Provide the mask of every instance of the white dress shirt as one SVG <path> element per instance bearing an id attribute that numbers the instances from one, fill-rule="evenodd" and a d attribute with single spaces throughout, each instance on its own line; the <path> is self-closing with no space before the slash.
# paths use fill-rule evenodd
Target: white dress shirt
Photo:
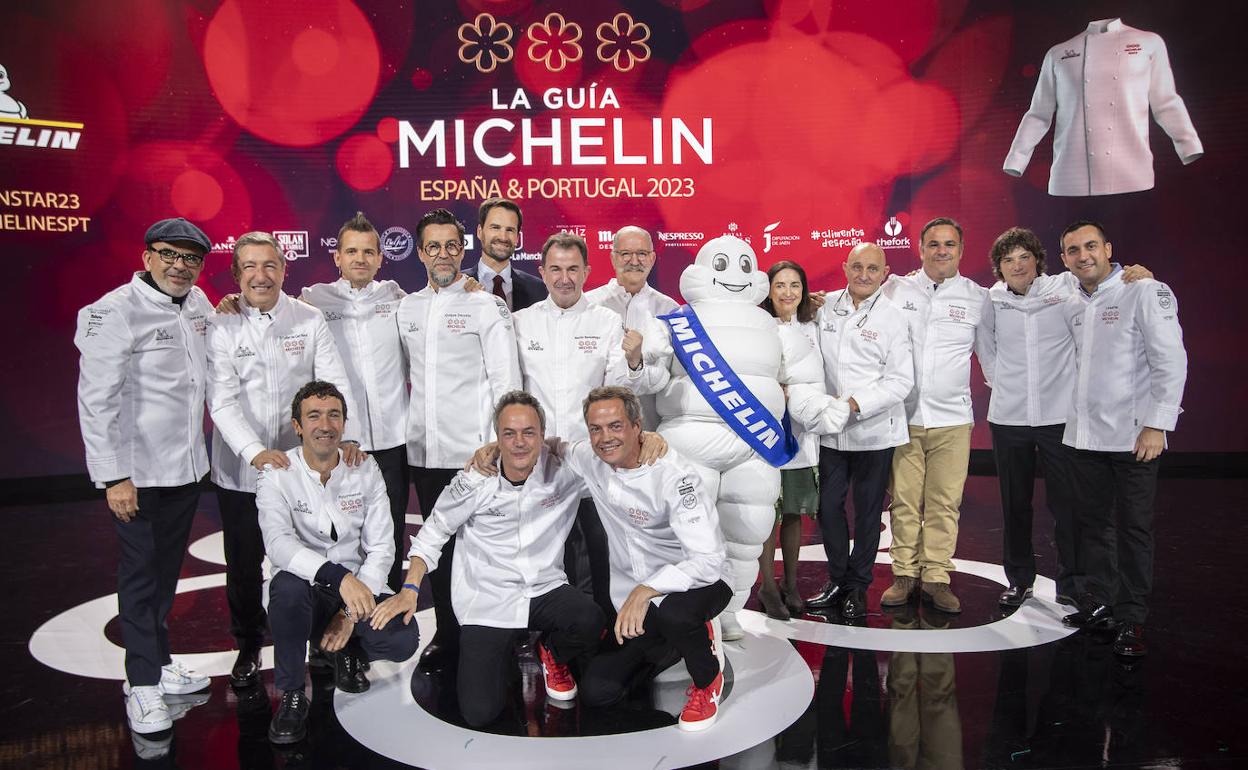
<path id="1" fill-rule="evenodd" d="M 1012 176 L 1022 175 L 1036 146 L 1047 132 L 1056 112 L 1056 127 L 1048 193 L 1057 196 L 1082 196 L 1116 194 L 1151 189 L 1154 184 L 1153 158 L 1149 144 L 1149 111 L 1170 137 L 1182 162 L 1187 164 L 1201 157 L 1204 151 L 1181 97 L 1177 93 L 1164 42 L 1157 34 L 1125 26 L 1120 19 L 1093 21 L 1084 32 L 1050 49 L 1045 55 L 1029 111 L 1024 115 L 1002 169 Z"/>
<path id="2" fill-rule="evenodd" d="M 511 314 L 502 300 L 486 291 L 466 292 L 462 275 L 455 283 L 436 291 L 431 285 L 405 297 L 399 305 L 398 318 L 400 336 L 409 366 L 408 377 L 411 387 L 406 425 L 408 464 L 428 468 L 461 468 L 477 448 L 493 439 L 493 407 L 504 393 L 522 387 Z"/>
<path id="3" fill-rule="evenodd" d="M 610 592 L 613 604 L 618 610 L 635 587 L 643 583 L 663 595 L 711 585 L 719 579 L 732 586 L 732 571 L 713 498 L 704 489 L 697 471 L 672 450 L 652 465 L 642 465 L 636 469 L 616 470 L 599 459 L 586 441 L 560 447 L 566 463 L 582 478 L 592 495 L 608 538 L 610 569 Z M 662 595 L 651 601 L 660 603 Z"/>
<path id="4" fill-rule="evenodd" d="M 983 317 L 979 352 L 981 367 L 992 390 L 987 419 L 997 425 L 1037 427 L 1064 423 L 1067 418 L 1075 369 L 1075 343 L 1067 324 L 1065 305 L 1078 289 L 1078 282 L 1070 272 L 1054 275 L 1039 275 L 1022 296 L 1013 293 L 1002 280 L 989 289 L 990 302 Z"/>
<path id="5" fill-rule="evenodd" d="M 530 600 L 568 583 L 563 568 L 563 549 L 576 515 L 583 487 L 582 480 L 544 446 L 537 464 L 523 484 L 514 485 L 500 474 L 489 478 L 474 470 L 460 471 L 439 498 L 418 534 L 412 538 L 410 557 L 423 559 L 431 571 L 437 568 L 443 546 L 452 537 L 457 537 L 452 575 L 451 601 L 459 623 L 504 628 L 527 628 Z"/>
<path id="6" fill-rule="evenodd" d="M 647 284 L 643 285 L 636 295 L 631 294 L 620 284 L 616 278 L 612 278 L 607 284 L 585 292 L 585 298 L 592 305 L 600 305 L 616 313 L 622 320 L 625 328 L 641 330 L 649 319 L 672 312 L 679 307 L 679 303 Z"/>
<path id="7" fill-rule="evenodd" d="M 568 309 L 561 308 L 549 297 L 515 314 L 515 329 L 519 358 L 525 389 L 539 400 L 546 414 L 546 433 L 574 441 L 588 438 L 582 407 L 583 401 L 591 389 L 607 385 L 618 385 L 633 389 L 644 388 L 651 375 L 646 366 L 634 372 L 629 369 L 622 346 L 623 331 L 618 316 L 603 307 L 590 305 L 583 296 Z"/>
<path id="8" fill-rule="evenodd" d="M 847 289 L 828 294 L 816 317 L 819 346 L 822 355 L 827 393 L 844 398 L 854 398 L 860 411 L 851 414 L 842 432 L 822 435 L 819 442 L 824 446 L 841 451 L 872 451 L 905 445 L 909 440 L 905 401 L 913 389 L 915 367 L 907 319 L 893 302 L 879 289 L 855 308 Z"/>
<path id="9" fill-rule="evenodd" d="M 977 329 L 987 301 L 987 291 L 971 280 L 957 274 L 937 284 L 922 270 L 910 276 L 892 275 L 881 289 L 899 310 L 909 326 L 914 365 L 915 386 L 905 401 L 907 418 L 910 425 L 929 429 L 971 424 L 973 420 L 970 386 L 970 358 L 977 341 Z"/>
<path id="10" fill-rule="evenodd" d="M 205 339 L 211 306 L 201 289 L 193 287 L 181 305 L 145 282 L 137 272 L 130 281 L 79 311 L 74 342 L 81 354 L 78 393 L 79 417 L 89 476 L 98 485 L 129 478 L 136 487 L 174 487 L 198 481 L 209 471 L 203 428 L 207 361 Z"/>
<path id="11" fill-rule="evenodd" d="M 377 595 L 391 592 L 386 583 L 389 571 L 396 557 L 390 508 L 383 477 L 375 461 L 370 457 L 356 467 L 349 466 L 341 457 L 323 485 L 320 472 L 309 467 L 303 455 L 302 445 L 287 451 L 289 468 L 277 469 L 267 464 L 259 474 L 257 489 L 258 518 L 270 567 L 270 580 L 280 571 L 286 571 L 314 584 L 318 570 L 329 562 L 345 567 Z"/>
<path id="12" fill-rule="evenodd" d="M 356 440 L 355 406 L 350 381 L 321 311 L 281 293 L 272 311 L 262 312 L 240 299 L 240 313 L 214 315 L 208 336 L 209 379 L 207 388 L 208 402 L 214 425 L 212 480 L 225 489 L 247 492 L 256 491 L 257 472 L 250 463 L 264 449 L 287 450 L 301 443 L 291 424 L 291 403 L 298 390 L 309 381 L 317 379 L 335 384 L 346 398 L 347 419 L 344 430 L 344 439 Z"/>
<path id="13" fill-rule="evenodd" d="M 1187 371 L 1187 356 L 1177 315 L 1177 301 L 1167 284 L 1148 279 L 1124 283 L 1119 268 L 1089 297 L 1080 290 L 1066 306 L 1068 324 L 1075 338 L 1077 377 L 1063 439 L 1065 444 L 1081 449 L 1112 452 L 1133 450 L 1139 433 L 1144 426 L 1168 432 L 1176 427 Z"/>
<path id="14" fill-rule="evenodd" d="M 404 444 L 406 440 L 403 421 L 398 416 L 406 414 L 408 405 L 407 372 L 396 321 L 398 306 L 405 294 L 395 281 L 374 281 L 359 289 L 353 289 L 349 281 L 341 279 L 332 283 L 317 284 L 304 288 L 301 300 L 321 310 L 344 363 L 359 412 L 350 414 L 363 451 L 391 449 Z"/>

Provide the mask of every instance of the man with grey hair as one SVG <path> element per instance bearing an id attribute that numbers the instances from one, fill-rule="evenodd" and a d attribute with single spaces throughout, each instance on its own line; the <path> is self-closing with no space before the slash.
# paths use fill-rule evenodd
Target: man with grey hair
<path id="1" fill-rule="evenodd" d="M 495 404 L 505 393 L 522 387 L 511 314 L 503 300 L 485 291 L 466 291 L 466 278 L 460 269 L 464 251 L 464 227 L 449 210 L 435 209 L 422 216 L 416 227 L 417 248 L 428 275 L 428 285 L 400 301 L 397 316 L 400 339 L 407 359 L 410 389 L 406 426 L 407 461 L 422 515 L 429 517 L 436 501 L 477 447 L 491 440 L 494 432 L 492 417 Z M 458 651 L 458 624 L 451 603 L 451 580 L 454 558 L 454 540 L 443 549 L 440 569 L 432 569 L 430 579 L 437 623 L 436 633 L 422 654 L 421 665 L 430 669 L 450 662 Z"/>
<path id="2" fill-rule="evenodd" d="M 208 333 L 208 404 L 214 425 L 212 479 L 217 487 L 224 538 L 227 595 L 231 618 L 231 631 L 240 649 L 231 673 L 231 683 L 238 688 L 259 684 L 259 655 L 267 619 L 262 602 L 262 566 L 264 547 L 256 501 L 258 472 L 265 467 L 286 468 L 290 464 L 286 451 L 301 443 L 285 411 L 298 389 L 309 380 L 324 380 L 335 384 L 345 396 L 347 409 L 354 414 L 351 384 L 322 312 L 283 293 L 284 263 L 281 246 L 270 233 L 255 231 L 244 234 L 235 242 L 231 270 L 241 290 L 239 314 L 216 314 Z M 357 466 L 362 459 L 353 428 L 348 427 L 342 444 L 346 463 Z"/>

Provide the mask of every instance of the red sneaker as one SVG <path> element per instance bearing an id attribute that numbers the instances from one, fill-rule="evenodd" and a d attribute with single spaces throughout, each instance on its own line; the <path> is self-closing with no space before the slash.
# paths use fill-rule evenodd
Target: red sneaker
<path id="1" fill-rule="evenodd" d="M 546 692 L 549 698 L 562 701 L 569 701 L 575 698 L 577 694 L 577 685 L 567 665 L 556 662 L 553 656 L 540 641 L 537 646 L 544 674 Z"/>
<path id="2" fill-rule="evenodd" d="M 700 731 L 708 728 L 715 722 L 718 712 L 718 704 L 721 697 L 723 686 L 723 675 L 721 670 L 710 685 L 704 688 L 699 688 L 691 684 L 686 694 L 690 697 L 681 714 L 678 724 L 679 728 L 686 731 Z"/>

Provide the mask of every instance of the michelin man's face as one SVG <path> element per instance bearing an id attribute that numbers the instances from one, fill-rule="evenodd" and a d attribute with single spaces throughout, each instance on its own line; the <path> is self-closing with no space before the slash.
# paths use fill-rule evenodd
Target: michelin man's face
<path id="1" fill-rule="evenodd" d="M 756 306 L 768 295 L 769 285 L 766 273 L 759 270 L 756 256 L 749 244 L 734 236 L 724 236 L 707 241 L 697 254 L 694 264 L 685 269 L 680 279 L 680 289 L 683 296 L 688 302 L 703 301 L 738 302 Z"/>
<path id="2" fill-rule="evenodd" d="M 10 82 L 7 76 L 7 71 L 3 65 L 0 65 L 0 92 L 4 92 L 8 90 L 10 86 Z"/>

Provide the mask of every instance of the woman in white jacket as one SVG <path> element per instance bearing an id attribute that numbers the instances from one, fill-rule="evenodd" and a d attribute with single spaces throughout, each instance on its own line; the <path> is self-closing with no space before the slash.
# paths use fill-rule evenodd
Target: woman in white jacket
<path id="1" fill-rule="evenodd" d="M 797 573 L 802 530 L 801 517 L 817 515 L 819 498 L 817 469 L 819 452 L 819 435 L 803 431 L 794 423 L 793 427 L 800 449 L 790 462 L 781 468 L 781 493 L 776 505 L 784 572 L 783 586 L 778 588 L 774 574 L 775 534 L 764 543 L 759 563 L 761 579 L 758 595 L 767 616 L 784 621 L 805 611 L 805 604 L 797 589 Z M 778 324 L 796 326 L 813 347 L 817 345 L 817 330 L 814 321 L 817 309 L 810 297 L 805 270 L 795 262 L 785 260 L 776 263 L 768 271 L 770 290 L 761 307 L 775 317 Z"/>

